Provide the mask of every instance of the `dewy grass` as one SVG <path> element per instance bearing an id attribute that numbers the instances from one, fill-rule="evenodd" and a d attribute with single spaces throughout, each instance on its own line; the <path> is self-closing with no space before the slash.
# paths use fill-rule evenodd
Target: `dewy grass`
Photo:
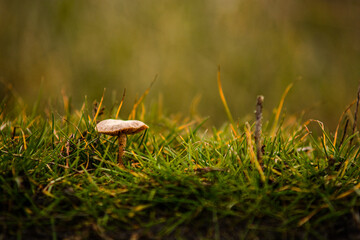
<path id="1" fill-rule="evenodd" d="M 97 133 L 94 128 L 96 123 L 85 106 L 81 110 L 68 113 L 63 117 L 56 113 L 27 115 L 22 109 L 12 111 L 3 101 L 0 116 L 0 239 L 136 239 L 140 238 L 157 239 L 304 239 L 352 238 L 359 232 L 360 184 L 359 154 L 360 150 L 356 137 L 350 145 L 353 136 L 346 136 L 342 144 L 334 144 L 334 135 L 326 131 L 321 122 L 305 122 L 285 121 L 272 137 L 272 129 L 263 129 L 263 158 L 260 166 L 254 164 L 254 148 L 253 126 L 237 121 L 237 137 L 230 123 L 220 129 L 203 127 L 204 121 L 185 121 L 154 115 L 159 111 L 151 109 L 139 118 L 151 127 L 143 134 L 128 137 L 129 144 L 124 157 L 125 170 L 117 166 L 117 140 Z M 95 112 L 98 121 L 113 116 L 117 111 L 108 113 Z M 314 136 L 311 130 L 320 125 L 321 137 Z"/>

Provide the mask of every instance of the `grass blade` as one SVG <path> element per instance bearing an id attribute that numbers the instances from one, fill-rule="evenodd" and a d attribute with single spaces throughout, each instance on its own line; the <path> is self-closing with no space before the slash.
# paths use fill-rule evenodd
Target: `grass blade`
<path id="1" fill-rule="evenodd" d="M 278 123 L 280 116 L 280 114 L 282 110 L 285 99 L 290 89 L 291 89 L 293 85 L 292 83 L 288 85 L 284 92 L 282 96 L 278 107 L 276 111 L 274 122 L 272 127 L 270 136 L 273 137 L 276 135 L 276 131 Z"/>
<path id="2" fill-rule="evenodd" d="M 223 92 L 221 81 L 220 68 L 220 64 L 218 67 L 217 78 L 218 88 L 221 100 L 225 109 L 225 111 L 229 120 L 231 124 L 231 127 L 235 135 L 236 136 L 237 136 L 236 129 L 235 131 L 235 126 L 236 126 L 232 116 L 231 112 L 229 108 Z"/>

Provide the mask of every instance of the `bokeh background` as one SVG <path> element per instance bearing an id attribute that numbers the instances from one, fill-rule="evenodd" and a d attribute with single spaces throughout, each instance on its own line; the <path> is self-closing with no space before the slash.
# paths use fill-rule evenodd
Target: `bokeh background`
<path id="1" fill-rule="evenodd" d="M 54 0 L 40 1 L 0 0 L 0 94 L 3 99 L 7 91 L 4 83 L 10 83 L 27 104 L 31 105 L 38 98 L 40 85 L 44 90 L 42 94 L 44 99 L 60 100 L 62 91 L 71 97 L 74 108 L 82 105 L 85 94 L 89 100 L 100 99 L 106 87 L 105 101 L 109 104 L 115 100 L 119 102 L 125 87 L 127 91 L 122 118 L 126 117 L 134 102 L 150 85 L 154 78 L 159 75 L 144 103 L 148 106 L 162 99 L 165 111 L 170 114 L 180 112 L 185 115 L 197 113 L 202 116 L 210 116 L 210 122 L 219 125 L 227 120 L 218 92 L 216 77 L 218 67 L 220 63 L 223 88 L 230 109 L 236 119 L 253 113 L 256 96 L 260 94 L 265 95 L 265 110 L 270 115 L 279 102 L 283 92 L 290 83 L 295 83 L 286 100 L 285 107 L 288 113 L 320 119 L 333 129 L 344 107 L 355 99 L 360 76 L 360 1 L 310 0 L 297 1 L 287 0 L 159 0 L 155 1 L 145 0 Z"/>

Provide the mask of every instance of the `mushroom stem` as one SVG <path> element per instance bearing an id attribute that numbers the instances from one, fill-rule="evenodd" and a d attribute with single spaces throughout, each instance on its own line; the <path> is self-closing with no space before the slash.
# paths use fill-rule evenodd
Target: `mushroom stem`
<path id="1" fill-rule="evenodd" d="M 125 167 L 123 161 L 124 149 L 126 145 L 126 134 L 122 133 L 121 132 L 118 136 L 119 149 L 118 154 L 118 162 L 119 166 L 124 167 Z"/>

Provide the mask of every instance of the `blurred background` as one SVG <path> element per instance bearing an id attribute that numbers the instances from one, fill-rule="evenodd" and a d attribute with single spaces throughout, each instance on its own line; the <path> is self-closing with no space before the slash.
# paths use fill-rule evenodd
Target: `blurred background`
<path id="1" fill-rule="evenodd" d="M 264 0 L 160 0 L 156 1 L 142 0 L 99 1 L 91 0 L 56 0 L 40 1 L 0 0 L 0 93 L 2 99 L 6 94 L 6 83 L 10 83 L 27 104 L 32 105 L 37 99 L 42 85 L 44 100 L 61 101 L 62 92 L 71 97 L 73 106 L 80 107 L 86 94 L 88 101 L 100 100 L 105 87 L 105 103 L 110 104 L 121 99 L 125 87 L 127 91 L 121 118 L 126 118 L 134 102 L 150 85 L 157 74 L 158 76 L 144 102 L 147 107 L 162 100 L 164 109 L 168 114 L 181 112 L 185 115 L 197 114 L 210 117 L 210 124 L 221 125 L 227 119 L 217 88 L 217 66 L 221 64 L 221 77 L 224 92 L 234 118 L 241 119 L 246 115 L 253 114 L 256 96 L 260 94 L 265 96 L 264 110 L 270 115 L 279 102 L 282 94 L 289 84 L 294 84 L 287 97 L 285 104 L 286 112 L 300 116 L 304 112 L 306 118 L 317 118 L 333 129 L 343 110 L 355 98 L 360 78 L 360 1 L 305 0 L 301 1 L 277 0 L 272 1 Z"/>

